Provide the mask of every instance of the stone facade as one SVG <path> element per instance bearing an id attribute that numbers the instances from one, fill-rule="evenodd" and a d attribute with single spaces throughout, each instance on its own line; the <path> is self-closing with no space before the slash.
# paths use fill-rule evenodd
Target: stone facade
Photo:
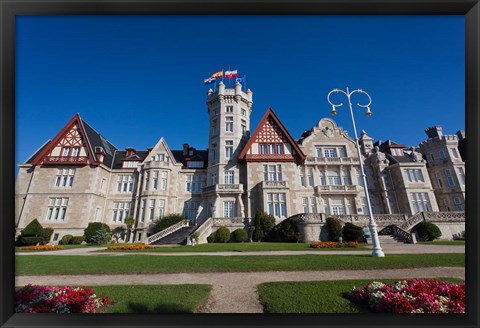
<path id="1" fill-rule="evenodd" d="M 53 240 L 60 240 L 64 234 L 81 235 L 89 222 L 104 222 L 112 228 L 123 226 L 126 217 L 132 216 L 135 220 L 134 233 L 130 241 L 145 241 L 154 222 L 170 213 L 182 213 L 193 224 L 199 225 L 203 240 L 220 226 L 226 226 L 231 230 L 249 225 L 257 209 L 274 215 L 278 223 L 286 218 L 302 213 L 329 215 L 367 215 L 368 211 L 360 165 L 360 160 L 364 165 L 373 213 L 411 216 L 420 211 L 462 211 L 464 206 L 464 162 L 454 150 L 459 145 L 456 136 L 443 136 L 439 127 L 427 129 L 428 139 L 416 149 L 392 142 L 376 142 L 363 131 L 359 141 L 361 153 L 359 157 L 353 138 L 330 118 L 324 118 L 295 141 L 273 110 L 269 109 L 252 133 L 250 127 L 250 117 L 253 107 L 253 93 L 249 90 L 243 92 L 240 83 L 229 89 L 220 82 L 217 91 L 208 90 L 206 103 L 209 122 L 208 150 L 198 150 L 185 143 L 182 150 L 171 150 L 162 137 L 154 147 L 145 150 L 117 149 L 76 114 L 54 138 L 46 143 L 20 167 L 16 183 L 16 222 L 17 233 L 36 217 L 43 226 L 54 228 Z M 446 170 L 450 170 L 452 178 L 445 177 Z M 444 157 L 436 157 L 443 150 Z"/>

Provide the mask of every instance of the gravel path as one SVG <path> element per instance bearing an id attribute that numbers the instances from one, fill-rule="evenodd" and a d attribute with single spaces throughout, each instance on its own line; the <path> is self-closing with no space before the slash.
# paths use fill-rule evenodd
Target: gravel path
<path id="1" fill-rule="evenodd" d="M 350 270 L 328 271 L 292 271 L 229 273 L 187 273 L 165 274 L 133 274 L 111 275 L 82 275 L 16 276 L 16 286 L 22 286 L 30 283 L 45 285 L 55 284 L 62 285 L 135 285 L 158 284 L 208 284 L 213 286 L 212 291 L 207 301 L 198 312 L 203 313 L 262 313 L 263 310 L 258 298 L 257 287 L 260 283 L 279 281 L 313 281 L 330 280 L 400 278 L 419 278 L 452 277 L 465 279 L 465 268 L 438 267 L 434 268 L 397 269 L 387 270 Z"/>

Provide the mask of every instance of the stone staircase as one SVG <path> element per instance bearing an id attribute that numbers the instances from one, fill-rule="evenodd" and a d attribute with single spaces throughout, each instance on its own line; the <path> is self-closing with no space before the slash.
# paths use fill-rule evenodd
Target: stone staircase
<path id="1" fill-rule="evenodd" d="M 381 246 L 385 245 L 386 244 L 392 245 L 399 244 L 404 244 L 404 242 L 403 241 L 399 241 L 394 237 L 390 235 L 379 235 L 379 241 Z M 370 239 L 369 242 L 371 242 Z"/>
<path id="2" fill-rule="evenodd" d="M 153 245 L 186 245 L 187 239 L 186 241 L 187 237 L 188 236 L 198 227 L 196 226 L 187 226 L 189 227 L 184 227 L 158 240 L 150 244 Z"/>

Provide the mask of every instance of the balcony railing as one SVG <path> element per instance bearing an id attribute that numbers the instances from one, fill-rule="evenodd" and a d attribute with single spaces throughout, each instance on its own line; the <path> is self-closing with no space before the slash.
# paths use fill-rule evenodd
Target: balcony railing
<path id="1" fill-rule="evenodd" d="M 327 165 L 330 164 L 334 165 L 341 164 L 359 164 L 359 162 L 358 158 L 354 157 L 307 157 L 306 162 L 310 164 L 312 163 L 319 164 L 323 164 Z"/>
<path id="2" fill-rule="evenodd" d="M 287 181 L 262 181 L 262 187 L 263 189 L 276 188 L 288 188 L 288 184 Z"/>
<path id="3" fill-rule="evenodd" d="M 71 164 L 84 165 L 88 163 L 88 157 L 86 156 L 79 156 L 75 157 L 67 156 L 47 156 L 43 162 L 43 164 Z"/>
<path id="4" fill-rule="evenodd" d="M 208 186 L 204 188 L 203 189 L 203 193 L 215 192 L 216 193 L 235 193 L 242 192 L 244 191 L 243 186 L 243 184 L 215 184 L 217 185 Z"/>
<path id="5" fill-rule="evenodd" d="M 318 193 L 324 193 L 328 192 L 335 193 L 358 193 L 359 189 L 357 185 L 317 185 L 319 186 L 315 186 L 315 192 Z"/>

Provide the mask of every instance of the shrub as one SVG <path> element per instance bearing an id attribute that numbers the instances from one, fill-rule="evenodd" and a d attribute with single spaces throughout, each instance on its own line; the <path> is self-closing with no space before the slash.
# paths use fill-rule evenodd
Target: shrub
<path id="1" fill-rule="evenodd" d="M 310 244 L 311 249 L 312 248 L 358 248 L 360 243 L 356 242 L 333 242 L 327 241 L 329 242 L 314 242 Z"/>
<path id="2" fill-rule="evenodd" d="M 49 228 L 44 229 L 38 221 L 39 220 L 35 219 L 31 222 L 22 230 L 20 235 L 17 240 L 20 245 L 35 245 L 39 243 L 42 244 L 47 244 L 50 239 L 52 232 L 53 234 L 53 229 Z"/>
<path id="3" fill-rule="evenodd" d="M 431 222 L 423 221 L 416 225 L 416 230 L 418 235 L 421 240 L 426 241 L 432 241 L 441 237 L 441 232 L 437 225 Z"/>
<path id="4" fill-rule="evenodd" d="M 215 241 L 215 233 L 210 234 L 207 238 L 207 243 L 214 243 Z"/>
<path id="5" fill-rule="evenodd" d="M 338 238 L 342 236 L 342 226 L 341 221 L 337 219 L 332 217 L 328 217 L 326 220 L 328 235 L 328 240 L 331 241 L 337 241 L 340 239 Z"/>
<path id="6" fill-rule="evenodd" d="M 362 241 L 364 237 L 364 233 L 363 228 L 360 227 L 348 222 L 345 225 L 342 229 L 343 242 L 344 241 L 353 241 L 360 242 Z"/>
<path id="7" fill-rule="evenodd" d="M 248 240 L 248 235 L 246 230 L 244 229 L 238 228 L 240 229 L 236 229 L 233 233 L 234 241 L 237 242 L 244 242 Z"/>
<path id="8" fill-rule="evenodd" d="M 462 231 L 460 237 L 461 235 L 461 239 L 464 240 L 465 240 L 465 231 Z"/>
<path id="9" fill-rule="evenodd" d="M 68 234 L 66 235 L 64 235 L 61 239 L 59 243 L 59 244 L 64 245 L 70 244 L 71 240 L 73 237 L 72 235 Z"/>
<path id="10" fill-rule="evenodd" d="M 21 237 L 21 244 L 24 245 L 33 245 L 40 244 L 43 242 L 43 238 L 41 237 L 27 236 L 29 237 Z"/>
<path id="11" fill-rule="evenodd" d="M 40 251 L 46 251 L 59 250 L 63 250 L 64 248 L 63 246 L 49 245 L 41 245 L 37 246 L 32 246 L 22 247 L 21 250 L 25 250 Z"/>
<path id="12" fill-rule="evenodd" d="M 230 232 L 228 228 L 224 227 L 220 227 L 215 233 L 215 242 L 218 243 L 225 243 L 229 241 L 230 239 Z"/>
<path id="13" fill-rule="evenodd" d="M 108 298 L 102 296 L 96 297 L 94 290 L 87 287 L 75 288 L 71 286 L 60 287 L 52 286 L 36 286 L 30 284 L 18 290 L 15 294 L 15 313 L 95 313 L 96 309 L 109 304 Z"/>
<path id="14" fill-rule="evenodd" d="M 111 239 L 111 237 L 110 233 L 103 227 L 99 229 L 91 239 L 91 243 L 101 245 L 99 244 L 104 244 L 108 243 Z"/>
<path id="15" fill-rule="evenodd" d="M 43 229 L 42 225 L 39 223 L 37 219 L 35 219 L 27 225 L 21 232 L 22 236 L 24 237 L 35 236 L 39 237 L 42 235 Z"/>
<path id="16" fill-rule="evenodd" d="M 279 241 L 284 242 L 297 242 L 296 231 L 297 233 L 296 228 L 294 224 L 289 220 L 283 220 L 278 227 L 277 234 Z"/>
<path id="17" fill-rule="evenodd" d="M 95 242 L 93 241 L 93 237 L 96 236 L 97 232 L 101 229 L 103 229 L 110 234 L 110 230 L 109 226 L 103 223 L 97 222 L 90 222 L 84 232 L 84 238 L 86 242 L 90 244 Z"/>
<path id="18" fill-rule="evenodd" d="M 77 245 L 82 244 L 83 240 L 84 242 L 84 237 L 82 236 L 73 236 L 70 240 L 70 244 L 72 244 Z"/>
<path id="19" fill-rule="evenodd" d="M 184 216 L 180 214 L 172 214 L 165 216 L 155 222 L 154 233 L 160 232 L 161 231 L 183 220 L 186 220 Z"/>
<path id="20" fill-rule="evenodd" d="M 256 211 L 255 220 L 254 224 L 255 228 L 253 235 L 253 240 L 256 241 L 260 241 L 264 238 L 269 235 L 270 231 L 274 228 L 275 224 L 275 218 L 272 216 L 265 213 L 262 213 L 258 208 Z"/>

